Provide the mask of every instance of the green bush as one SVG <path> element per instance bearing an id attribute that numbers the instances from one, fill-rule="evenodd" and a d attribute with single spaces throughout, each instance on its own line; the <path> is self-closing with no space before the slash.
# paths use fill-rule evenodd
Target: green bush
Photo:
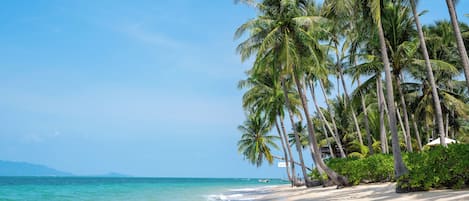
<path id="1" fill-rule="evenodd" d="M 409 190 L 407 191 L 423 190 L 427 190 L 431 188 L 453 188 L 457 189 L 469 185 L 469 145 L 465 144 L 449 144 L 447 149 L 441 146 L 432 147 L 426 152 L 408 154 L 408 159 L 406 163 L 409 168 L 409 174 L 405 175 L 398 180 L 398 185 L 402 188 Z"/>
<path id="2" fill-rule="evenodd" d="M 409 169 L 409 173 L 398 179 L 398 186 L 409 191 L 422 190 L 427 190 L 431 188 L 440 188 L 444 187 L 453 188 L 461 188 L 469 185 L 469 144 L 450 144 L 447 149 L 441 146 L 433 147 L 425 151 L 417 153 L 403 153 L 403 159 Z M 326 163 L 329 167 L 341 175 L 346 176 L 351 184 L 356 185 L 360 183 L 393 181 L 397 180 L 394 176 L 394 164 L 392 155 L 379 154 L 375 154 L 365 158 L 352 157 L 327 159 Z M 316 179 L 324 179 L 317 171 L 313 171 L 312 176 Z"/>
<path id="3" fill-rule="evenodd" d="M 326 161 L 327 165 L 335 171 L 340 174 L 348 178 L 349 182 L 354 185 L 356 185 L 362 182 L 372 182 L 389 181 L 393 179 L 393 163 L 392 156 L 388 155 L 380 154 L 375 154 L 371 156 L 366 158 L 336 158 Z"/>

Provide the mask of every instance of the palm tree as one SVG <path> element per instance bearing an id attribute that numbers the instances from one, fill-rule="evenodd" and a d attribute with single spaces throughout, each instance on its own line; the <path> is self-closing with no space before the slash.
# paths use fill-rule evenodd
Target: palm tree
<path id="1" fill-rule="evenodd" d="M 262 15 L 246 23 L 239 28 L 236 35 L 240 36 L 247 30 L 251 31 L 250 37 L 238 46 L 242 58 L 246 58 L 253 54 L 256 54 L 256 62 L 261 62 L 270 57 L 275 58 L 270 66 L 279 69 L 280 74 L 279 78 L 285 92 L 289 86 L 287 86 L 285 80 L 293 80 L 296 86 L 302 105 L 303 112 L 307 122 L 311 147 L 314 149 L 313 158 L 319 167 L 323 169 L 332 181 L 339 185 L 345 185 L 348 183 L 345 178 L 339 177 L 339 175 L 327 167 L 321 159 L 307 105 L 303 90 L 303 83 L 300 83 L 298 76 L 301 76 L 301 67 L 307 59 L 310 62 L 316 62 L 321 59 L 322 54 L 317 54 L 319 43 L 311 32 L 315 31 L 315 26 L 321 18 L 316 16 L 309 16 L 309 10 L 313 5 L 308 1 L 282 1 L 281 3 L 276 1 L 264 1 L 257 6 Z M 305 170 L 303 170 L 304 177 L 307 185 L 311 184 Z M 285 96 L 287 108 L 290 108 L 288 97 Z M 289 110 L 289 115 L 292 122 L 293 116 Z M 303 160 L 300 155 L 300 162 Z"/>
<path id="2" fill-rule="evenodd" d="M 417 28 L 420 44 L 420 45 L 425 62 L 426 69 L 427 73 L 428 82 L 430 83 L 432 94 L 433 102 L 435 109 L 435 116 L 438 127 L 440 138 L 440 144 L 446 147 L 445 138 L 443 120 L 443 115 L 442 113 L 440 100 L 439 98 L 432 67 L 431 66 L 430 60 L 426 45 L 424 36 L 421 25 L 419 20 L 419 16 L 416 9 L 416 5 L 414 0 L 410 0 L 411 5 L 415 23 Z M 421 145 L 420 138 L 418 138 L 420 149 Z M 415 126 L 417 133 L 418 131 L 417 126 L 413 125 Z"/>
<path id="3" fill-rule="evenodd" d="M 271 148 L 279 149 L 275 141 L 279 137 L 273 136 L 268 134 L 271 128 L 266 119 L 266 118 L 258 114 L 252 113 L 248 115 L 247 120 L 243 124 L 238 127 L 238 129 L 242 134 L 241 138 L 238 142 L 238 151 L 251 163 L 259 167 L 266 160 L 269 164 L 273 164 L 273 156 L 271 152 Z"/>
<path id="4" fill-rule="evenodd" d="M 389 125 L 391 132 L 392 142 L 392 146 L 394 161 L 394 167 L 395 173 L 397 178 L 407 173 L 408 171 L 403 161 L 399 145 L 398 132 L 396 121 L 396 110 L 394 104 L 394 99 L 392 77 L 389 59 L 387 53 L 386 41 L 381 21 L 381 4 L 380 0 L 368 0 L 367 2 L 370 10 L 364 12 L 370 12 L 373 19 L 378 28 L 378 32 L 380 48 L 381 55 L 384 66 L 386 84 L 387 102 Z M 396 191 L 400 191 L 399 187 Z"/>
<path id="5" fill-rule="evenodd" d="M 468 57 L 464 43 L 459 26 L 456 12 L 453 0 L 446 0 L 447 5 L 449 13 L 450 13 L 451 22 L 453 27 L 457 45 L 461 61 L 462 64 L 464 68 L 464 72 L 466 79 L 467 86 L 469 89 L 469 61 Z"/>
<path id="6" fill-rule="evenodd" d="M 287 168 L 287 175 L 290 175 L 288 171 L 289 167 L 291 171 L 291 179 L 293 185 L 297 185 L 294 158 L 290 146 L 286 146 L 287 142 L 286 131 L 284 124 L 284 114 L 285 102 L 282 89 L 280 85 L 269 73 L 263 74 L 253 74 L 252 72 L 247 74 L 250 76 L 245 80 L 240 81 L 237 88 L 250 88 L 243 94 L 243 106 L 246 110 L 253 109 L 266 114 L 272 124 L 275 123 L 280 139 L 284 153 L 284 159 L 291 165 Z M 295 95 L 291 91 L 287 94 L 295 105 L 298 105 L 298 100 Z M 290 109 L 297 113 L 296 107 Z"/>

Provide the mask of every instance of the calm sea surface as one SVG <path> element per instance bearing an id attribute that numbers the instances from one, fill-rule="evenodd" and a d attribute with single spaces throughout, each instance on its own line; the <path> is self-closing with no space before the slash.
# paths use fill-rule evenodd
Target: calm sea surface
<path id="1" fill-rule="evenodd" d="M 247 194 L 252 193 L 254 188 L 259 188 L 286 183 L 280 180 L 272 180 L 268 183 L 261 183 L 256 179 L 222 179 L 200 178 L 104 178 L 82 177 L 0 177 L 0 201 L 69 201 L 109 201 L 113 200 L 132 201 L 199 201 L 222 200 L 248 200 Z"/>

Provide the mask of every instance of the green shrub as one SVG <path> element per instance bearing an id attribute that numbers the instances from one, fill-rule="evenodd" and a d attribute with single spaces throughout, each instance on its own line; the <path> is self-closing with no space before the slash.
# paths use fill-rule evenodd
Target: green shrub
<path id="1" fill-rule="evenodd" d="M 431 188 L 441 188 L 445 187 L 452 188 L 461 188 L 469 185 L 469 144 L 450 144 L 447 149 L 441 146 L 432 147 L 422 152 L 414 153 L 403 153 L 403 159 L 409 169 L 409 173 L 398 179 L 398 186 L 409 191 L 422 190 L 427 190 Z M 340 158 L 335 158 L 326 160 L 327 165 L 336 172 L 348 178 L 349 182 L 354 185 L 365 182 L 374 182 L 395 181 L 394 172 L 394 164 L 392 155 L 379 154 L 375 154 L 365 158 L 356 157 Z M 320 179 L 324 179 L 318 172 L 313 172 L 313 178 Z"/>
<path id="2" fill-rule="evenodd" d="M 406 163 L 409 169 L 409 174 L 405 175 L 398 180 L 398 185 L 411 191 L 420 190 L 427 190 L 431 188 L 453 188 L 457 189 L 469 185 L 469 145 L 465 144 L 449 144 L 447 149 L 441 146 L 432 147 L 428 150 L 420 153 L 416 153 L 408 154 L 408 159 Z"/>
<path id="3" fill-rule="evenodd" d="M 371 156 L 366 158 L 339 158 L 331 159 L 326 162 L 328 166 L 338 173 L 348 178 L 349 182 L 354 185 L 356 185 L 362 182 L 370 182 L 389 181 L 393 179 L 393 163 L 392 156 L 388 155 L 380 154 L 375 154 Z"/>

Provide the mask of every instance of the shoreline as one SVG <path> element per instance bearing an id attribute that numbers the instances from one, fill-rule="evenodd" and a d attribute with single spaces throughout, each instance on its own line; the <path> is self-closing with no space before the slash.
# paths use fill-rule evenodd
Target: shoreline
<path id="1" fill-rule="evenodd" d="M 425 200 L 454 201 L 465 200 L 469 200 L 469 189 L 459 190 L 436 190 L 416 192 L 406 193 L 395 193 L 395 187 L 396 183 L 389 183 L 380 183 L 366 184 L 338 189 L 334 186 L 330 187 L 315 187 L 311 188 L 301 187 L 292 187 L 289 185 L 278 185 L 255 188 L 244 191 L 233 190 L 231 195 L 236 195 L 232 197 L 228 193 L 226 199 L 219 199 L 222 200 L 244 200 L 267 201 L 296 201 L 325 200 L 337 201 L 341 200 L 354 201 L 379 200 L 408 200 L 412 201 Z"/>

